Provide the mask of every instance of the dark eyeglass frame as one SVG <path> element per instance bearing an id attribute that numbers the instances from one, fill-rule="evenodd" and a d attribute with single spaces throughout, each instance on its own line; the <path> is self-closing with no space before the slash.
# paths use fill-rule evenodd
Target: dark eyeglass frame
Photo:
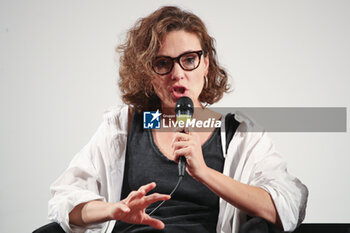
<path id="1" fill-rule="evenodd" d="M 204 53 L 205 54 L 204 50 L 200 50 L 198 51 L 192 51 L 186 52 L 182 54 L 181 54 L 177 57 L 174 58 L 169 56 L 159 56 L 153 59 L 152 64 L 152 68 L 155 73 L 159 75 L 165 75 L 169 74 L 172 70 L 175 64 L 174 60 L 175 61 L 177 61 L 177 62 L 183 70 L 187 71 L 191 71 L 199 67 L 201 61 L 201 57 Z M 167 73 L 159 73 L 155 70 L 154 65 L 154 60 L 158 59 L 159 58 L 167 58 L 172 61 L 172 65 L 170 69 Z M 180 61 L 181 57 L 186 56 L 184 55 L 192 54 L 190 53 L 194 53 L 198 55 L 199 60 L 197 66 L 193 68 L 188 69 L 183 67 Z"/>

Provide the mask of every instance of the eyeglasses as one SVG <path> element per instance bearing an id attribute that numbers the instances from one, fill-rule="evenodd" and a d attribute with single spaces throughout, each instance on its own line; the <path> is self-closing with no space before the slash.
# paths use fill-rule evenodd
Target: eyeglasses
<path id="1" fill-rule="evenodd" d="M 184 53 L 175 58 L 173 58 L 169 56 L 160 56 L 155 58 L 152 62 L 152 67 L 155 73 L 156 73 L 160 75 L 164 75 L 169 74 L 172 70 L 174 66 L 174 60 L 175 62 L 176 60 L 183 70 L 187 71 L 191 71 L 199 67 L 201 56 L 205 53 L 203 52 L 205 51 L 202 50 L 198 51 L 193 51 Z"/>

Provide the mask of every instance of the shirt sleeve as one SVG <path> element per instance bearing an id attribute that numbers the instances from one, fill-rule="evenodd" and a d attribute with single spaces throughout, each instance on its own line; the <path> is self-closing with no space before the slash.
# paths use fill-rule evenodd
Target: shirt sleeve
<path id="1" fill-rule="evenodd" d="M 264 131 L 259 133 L 252 133 L 254 139 L 250 141 L 252 146 L 249 158 L 253 164 L 249 179 L 249 184 L 255 186 L 259 187 L 267 191 L 271 196 L 273 200 L 285 231 L 293 231 L 303 220 L 305 216 L 305 212 L 308 194 L 308 189 L 299 179 L 288 173 L 286 163 L 285 161 L 275 149 L 271 140 Z"/>
<path id="2" fill-rule="evenodd" d="M 104 124 L 102 124 L 87 145 L 78 153 L 74 157 L 69 166 L 64 172 L 50 187 L 52 195 L 52 197 L 49 201 L 48 208 L 48 215 L 50 220 L 59 223 L 66 232 L 91 232 L 96 231 L 100 232 L 105 227 L 106 223 L 90 225 L 85 228 L 72 225 L 69 224 L 69 214 L 72 209 L 79 204 L 93 200 L 105 200 L 105 197 L 101 193 L 101 185 L 99 172 L 101 165 L 101 157 L 100 142 L 103 141 L 104 135 Z"/>

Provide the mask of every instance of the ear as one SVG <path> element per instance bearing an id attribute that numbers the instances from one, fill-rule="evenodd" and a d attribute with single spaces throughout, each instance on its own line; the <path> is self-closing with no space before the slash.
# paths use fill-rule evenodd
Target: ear
<path id="1" fill-rule="evenodd" d="M 205 76 L 207 76 L 209 71 L 209 56 L 207 55 L 208 56 L 204 56 L 204 63 L 205 69 L 204 67 L 205 71 Z"/>
<path id="2" fill-rule="evenodd" d="M 156 82 L 155 79 L 152 79 L 151 82 L 152 87 L 154 91 L 157 90 L 158 90 L 159 84 L 159 82 Z"/>

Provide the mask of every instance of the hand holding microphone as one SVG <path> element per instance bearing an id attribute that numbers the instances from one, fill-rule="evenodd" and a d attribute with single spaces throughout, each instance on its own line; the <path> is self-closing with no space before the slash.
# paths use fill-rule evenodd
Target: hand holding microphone
<path id="1" fill-rule="evenodd" d="M 184 129 L 180 132 L 175 134 L 172 145 L 173 149 L 174 149 L 175 161 L 178 161 L 179 176 L 184 176 L 186 169 L 191 176 L 195 178 L 199 178 L 202 168 L 207 168 L 203 157 L 200 138 L 198 134 L 190 132 L 186 134 Z M 175 108 L 176 117 L 178 121 L 181 120 L 186 123 L 187 119 L 191 120 L 194 112 L 193 104 L 192 100 L 188 97 L 180 97 L 177 102 Z M 187 169 L 185 168 L 187 163 Z"/>
<path id="2" fill-rule="evenodd" d="M 189 97 L 185 96 L 180 98 L 179 98 L 177 102 L 175 107 L 176 119 L 178 121 L 182 121 L 186 122 L 187 120 L 192 118 L 194 110 L 193 106 L 193 102 Z M 179 160 L 178 165 L 179 176 L 184 176 L 185 172 L 186 164 L 186 160 L 184 156 L 180 156 Z M 184 129 L 181 133 L 185 133 Z"/>

